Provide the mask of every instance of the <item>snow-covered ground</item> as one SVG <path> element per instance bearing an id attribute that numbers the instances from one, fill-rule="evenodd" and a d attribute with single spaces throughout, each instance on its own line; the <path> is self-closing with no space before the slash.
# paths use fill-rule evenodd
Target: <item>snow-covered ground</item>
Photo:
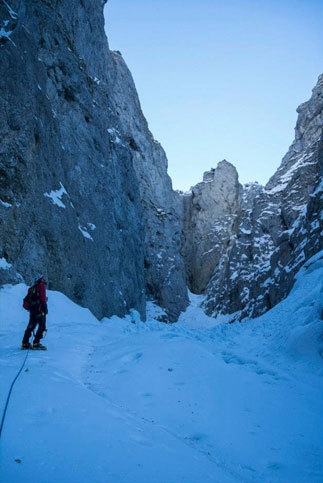
<path id="1" fill-rule="evenodd" d="M 125 483 L 298 482 L 315 483 L 323 480 L 323 251 L 303 267 L 289 297 L 265 315 L 257 319 L 228 325 L 224 320 L 209 319 L 199 308 L 200 298 L 192 295 L 190 307 L 176 325 L 166 325 L 153 320 L 159 310 L 150 304 L 148 322 L 142 323 L 135 312 L 123 320 L 115 317 L 98 322 L 90 312 L 77 306 L 60 293 L 49 291 L 48 336 L 43 340 L 49 350 L 45 352 L 30 351 L 23 369 L 13 388 L 4 422 L 1 440 L 1 483 Z M 4 287 L 0 292 L 1 318 L 1 417 L 3 412 L 9 389 L 27 354 L 19 348 L 28 315 L 20 306 L 27 287 L 22 285 Z"/>

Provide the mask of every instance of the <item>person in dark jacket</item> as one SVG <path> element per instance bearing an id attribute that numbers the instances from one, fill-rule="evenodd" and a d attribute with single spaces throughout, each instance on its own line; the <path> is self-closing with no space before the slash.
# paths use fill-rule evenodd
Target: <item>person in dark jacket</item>
<path id="1" fill-rule="evenodd" d="M 46 350 L 46 347 L 39 342 L 41 340 L 46 329 L 46 316 L 48 312 L 47 306 L 46 285 L 46 281 L 43 275 L 37 275 L 35 278 L 35 283 L 29 290 L 30 298 L 31 302 L 29 312 L 30 313 L 29 322 L 24 334 L 21 347 L 23 349 L 39 349 Z M 29 340 L 33 332 L 34 334 L 34 340 L 32 346 L 29 341 Z M 36 335 L 34 332 L 37 326 L 38 325 Z"/>

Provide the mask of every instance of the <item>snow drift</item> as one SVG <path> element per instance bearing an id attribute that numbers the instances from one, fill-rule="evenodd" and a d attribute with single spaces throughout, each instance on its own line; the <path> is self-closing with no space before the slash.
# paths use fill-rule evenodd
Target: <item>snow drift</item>
<path id="1" fill-rule="evenodd" d="M 48 347 L 48 352 L 30 351 L 24 368 L 13 389 L 4 423 L 1 441 L 1 473 L 3 483 L 108 482 L 118 483 L 279 482 L 318 482 L 323 480 L 323 390 L 323 327 L 322 318 L 323 296 L 323 251 L 305 264 L 298 274 L 290 295 L 273 309 L 257 319 L 229 325 L 224 319 L 208 318 L 199 307 L 202 298 L 192 295 L 190 306 L 176 325 L 164 325 L 155 320 L 160 309 L 150 304 L 147 323 L 141 322 L 137 311 L 122 319 L 115 317 L 99 321 L 87 310 L 76 305 L 61 293 L 49 291 L 48 335 L 44 342 Z M 27 287 L 21 284 L 1 289 L 1 407 L 2 415 L 10 385 L 27 354 L 19 349 L 28 314 L 20 306 Z"/>

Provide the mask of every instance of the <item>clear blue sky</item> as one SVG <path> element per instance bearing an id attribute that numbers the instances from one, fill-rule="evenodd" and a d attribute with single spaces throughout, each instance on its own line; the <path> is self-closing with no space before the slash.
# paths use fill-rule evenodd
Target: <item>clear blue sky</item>
<path id="1" fill-rule="evenodd" d="M 105 10 L 107 34 L 111 50 L 120 50 L 132 73 L 144 113 L 152 133 L 165 149 L 168 159 L 168 170 L 175 189 L 187 190 L 202 179 L 203 172 L 225 159 L 234 164 L 238 170 L 240 182 L 257 181 L 264 185 L 277 168 L 293 140 L 297 116 L 296 109 L 299 104 L 309 99 L 319 74 L 323 72 L 323 0 L 109 0 Z"/>

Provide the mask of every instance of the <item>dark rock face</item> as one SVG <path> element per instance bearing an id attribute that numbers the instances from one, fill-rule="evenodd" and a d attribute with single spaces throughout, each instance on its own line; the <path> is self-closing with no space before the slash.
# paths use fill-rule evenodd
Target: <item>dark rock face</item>
<path id="1" fill-rule="evenodd" d="M 126 89 L 133 81 L 117 54 L 110 53 L 104 31 L 103 11 L 104 1 L 26 1 L 14 0 L 0 5 L 0 51 L 1 59 L 0 91 L 0 177 L 1 181 L 0 204 L 1 231 L 0 236 L 0 283 L 16 282 L 23 279 L 29 284 L 35 272 L 45 272 L 53 289 L 60 290 L 82 305 L 87 306 L 99 317 L 115 314 L 122 315 L 134 307 L 145 317 L 146 279 L 152 297 L 156 297 L 168 311 L 173 321 L 185 307 L 187 298 L 181 258 L 176 251 L 179 244 L 179 235 L 171 185 L 166 173 L 167 163 L 161 148 L 154 141 L 143 118 L 135 91 L 127 93 Z M 162 253 L 163 258 L 175 257 L 173 263 L 159 271 L 155 266 L 159 251 L 169 249 L 169 253 Z M 178 284 L 178 298 L 171 297 L 168 282 Z M 164 229 L 159 244 L 153 240 L 160 230 Z M 144 264 L 153 266 L 145 277 Z M 146 179 L 141 173 L 151 170 Z"/>
<path id="2" fill-rule="evenodd" d="M 127 142 L 132 156 L 133 164 L 139 183 L 139 188 L 143 211 L 143 219 L 145 227 L 145 278 L 148 297 L 153 299 L 166 311 L 168 321 L 176 321 L 181 311 L 185 310 L 188 303 L 184 263 L 180 255 L 181 237 L 181 223 L 179 205 L 179 201 L 172 189 L 171 181 L 167 173 L 167 159 L 164 151 L 160 144 L 154 139 L 148 128 L 146 120 L 142 114 L 138 97 L 131 75 L 120 54 L 114 51 L 112 58 L 114 63 L 112 85 L 112 89 L 114 93 L 113 106 L 119 117 L 118 131 Z"/>
<path id="3" fill-rule="evenodd" d="M 232 314 L 232 320 L 256 316 L 271 308 L 286 296 L 292 287 L 295 273 L 306 260 L 323 248 L 323 187 L 322 183 L 323 171 L 322 133 L 323 119 L 323 76 L 320 76 L 310 100 L 299 107 L 295 140 L 283 160 L 281 166 L 265 187 L 255 183 L 244 186 L 236 206 L 237 210 L 232 219 L 232 229 L 227 232 L 223 240 L 230 239 L 228 246 L 215 245 L 219 261 L 206 288 L 205 308 L 207 313 L 214 316 L 218 314 Z M 217 220 L 212 218 L 205 224 L 204 235 L 216 226 Z M 206 185 L 200 189 L 207 191 L 209 189 Z M 228 179 L 228 187 L 232 186 L 232 181 Z M 221 222 L 218 218 L 220 226 L 217 230 L 221 233 Z"/>
<path id="4" fill-rule="evenodd" d="M 310 100 L 300 105 L 297 111 L 299 115 L 295 132 L 295 140 L 284 158 L 280 167 L 266 187 L 267 191 L 273 194 L 275 201 L 281 208 L 281 215 L 284 227 L 271 260 L 271 268 L 273 283 L 268 292 L 273 305 L 287 295 L 293 283 L 295 273 L 305 261 L 323 248 L 323 109 L 323 75 L 321 75 L 314 89 Z"/>

